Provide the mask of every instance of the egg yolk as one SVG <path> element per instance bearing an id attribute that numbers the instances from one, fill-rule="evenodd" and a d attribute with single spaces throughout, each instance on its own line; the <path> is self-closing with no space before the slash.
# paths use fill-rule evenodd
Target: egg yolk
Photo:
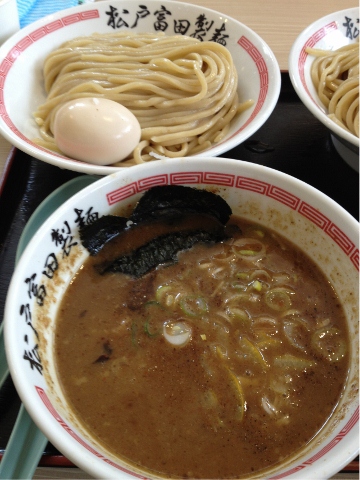
<path id="1" fill-rule="evenodd" d="M 102 165 L 109 165 L 123 160 L 129 156 L 140 141 L 141 135 L 141 128 L 138 121 L 131 111 L 122 105 L 114 101 L 102 98 L 83 98 L 70 101 L 61 106 L 55 115 L 52 129 L 57 146 L 64 154 L 72 158 L 93 164 Z"/>

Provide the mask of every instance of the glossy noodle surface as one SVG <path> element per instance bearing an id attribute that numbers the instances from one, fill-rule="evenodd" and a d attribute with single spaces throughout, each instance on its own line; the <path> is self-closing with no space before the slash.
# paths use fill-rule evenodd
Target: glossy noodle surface
<path id="1" fill-rule="evenodd" d="M 240 112 L 252 104 L 251 99 L 240 105 L 237 92 L 238 75 L 230 53 L 224 46 L 212 41 L 202 42 L 194 38 L 180 35 L 112 33 L 108 34 L 95 34 L 70 40 L 49 55 L 44 64 L 44 77 L 47 99 L 34 114 L 41 136 L 38 143 L 52 150 L 57 150 L 53 135 L 54 116 L 61 105 L 68 101 L 88 97 L 106 98 L 118 102 L 130 110 L 136 117 L 142 128 L 141 141 L 130 157 L 117 166 L 126 166 L 155 159 L 150 153 L 172 157 L 180 157 L 198 153 L 221 141 L 228 132 L 231 120 Z"/>
<path id="2" fill-rule="evenodd" d="M 343 311 L 330 284 L 309 258 L 273 232 L 232 217 L 241 230 L 230 239 L 213 245 L 199 244 L 179 254 L 177 264 L 161 266 L 139 279 L 116 273 L 99 275 L 94 267 L 98 261 L 96 257 L 90 257 L 67 290 L 58 318 L 55 343 L 58 372 L 67 397 L 74 411 L 88 430 L 107 448 L 116 455 L 153 473 L 167 477 L 219 479 L 250 476 L 273 465 L 302 448 L 323 426 L 335 407 L 343 389 L 349 363 L 347 330 Z"/>
<path id="3" fill-rule="evenodd" d="M 337 124 L 359 138 L 359 42 L 345 46 L 333 51 L 307 48 L 307 52 L 316 57 L 311 66 L 311 78 L 321 101 L 328 110 L 328 116 Z"/>

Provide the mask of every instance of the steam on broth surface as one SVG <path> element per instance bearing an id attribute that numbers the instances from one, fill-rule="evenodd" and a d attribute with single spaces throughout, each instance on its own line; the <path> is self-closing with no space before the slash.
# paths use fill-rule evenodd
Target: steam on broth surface
<path id="1" fill-rule="evenodd" d="M 336 406 L 344 386 L 349 363 L 347 330 L 343 310 L 329 282 L 311 260 L 296 247 L 273 232 L 233 216 L 229 222 L 240 227 L 232 238 L 216 244 L 198 244 L 178 255 L 178 262 L 169 266 L 160 266 L 138 279 L 117 273 L 99 274 L 95 267 L 100 260 L 96 257 L 89 257 L 68 288 L 58 315 L 55 349 L 58 372 L 69 403 L 86 428 L 110 451 L 145 470 L 165 477 L 196 478 L 228 478 L 252 475 L 273 465 L 302 448 L 322 427 Z"/>

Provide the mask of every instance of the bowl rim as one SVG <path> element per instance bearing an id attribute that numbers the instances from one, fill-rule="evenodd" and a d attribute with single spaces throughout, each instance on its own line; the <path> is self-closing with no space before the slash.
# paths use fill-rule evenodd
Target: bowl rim
<path id="1" fill-rule="evenodd" d="M 359 13 L 358 6 L 337 11 L 326 15 L 316 20 L 305 28 L 296 38 L 291 47 L 288 58 L 288 69 L 291 82 L 298 96 L 311 113 L 327 127 L 340 141 L 344 142 L 350 149 L 359 152 L 359 138 L 339 126 L 334 122 L 323 112 L 315 99 L 311 95 L 306 86 L 304 86 L 305 80 L 302 79 L 304 68 L 300 74 L 299 67 L 300 58 L 308 55 L 304 51 L 308 41 L 317 33 L 320 31 L 324 37 L 331 28 L 327 29 L 329 22 L 335 23 L 334 17 L 349 14 L 355 12 Z"/>
<path id="2" fill-rule="evenodd" d="M 50 14 L 28 25 L 17 32 L 0 46 L 0 75 L 4 74 L 3 85 L 0 81 L 0 132 L 7 140 L 21 150 L 44 162 L 70 170 L 88 174 L 105 175 L 113 173 L 127 167 L 101 166 L 75 160 L 33 144 L 29 138 L 18 130 L 7 113 L 4 92 L 6 75 L 16 60 L 27 49 L 22 46 L 30 38 L 38 39 L 37 32 L 46 28 L 51 34 L 52 25 L 57 21 L 65 17 L 67 21 L 62 21 L 65 27 L 74 21 L 66 18 L 74 18 L 78 13 L 90 12 L 86 15 L 90 17 L 91 12 L 104 9 L 109 5 L 116 6 L 125 3 L 130 3 L 129 0 L 104 0 L 96 4 L 89 2 Z M 239 143 L 242 143 L 252 135 L 262 126 L 272 113 L 276 105 L 280 94 L 281 84 L 281 75 L 279 65 L 274 53 L 264 39 L 251 28 L 234 18 L 212 9 L 184 2 L 174 2 L 170 0 L 148 0 L 149 8 L 154 4 L 162 4 L 178 10 L 190 9 L 196 12 L 207 13 L 229 21 L 256 42 L 257 46 L 252 44 L 248 39 L 240 45 L 250 56 L 255 65 L 260 77 L 260 85 L 258 98 L 253 113 L 238 130 L 229 137 L 216 144 L 210 150 L 191 155 L 200 157 L 209 156 L 217 156 L 226 152 L 239 145 L 238 136 L 246 132 Z"/>
<path id="3" fill-rule="evenodd" d="M 101 474 L 101 467 L 91 467 L 86 463 L 90 458 L 87 454 L 79 461 L 74 452 L 72 444 L 65 445 L 66 441 L 55 437 L 59 431 L 53 429 L 54 425 L 48 422 L 48 417 L 39 418 L 38 405 L 39 399 L 35 398 L 35 390 L 19 367 L 18 362 L 11 354 L 16 338 L 14 324 L 11 313 L 15 308 L 13 299 L 17 298 L 16 293 L 23 278 L 22 273 L 25 269 L 32 252 L 39 249 L 40 241 L 54 224 L 56 218 L 61 218 L 74 203 L 78 199 L 86 197 L 93 193 L 95 184 L 100 190 L 117 181 L 120 176 L 126 178 L 125 187 L 134 180 L 130 177 L 126 179 L 127 172 L 124 170 L 100 179 L 94 183 L 82 189 L 71 197 L 52 213 L 35 234 L 29 243 L 20 259 L 12 277 L 6 301 L 4 321 L 5 329 L 5 342 L 9 365 L 17 391 L 25 406 L 38 425 L 55 445 L 60 446 L 65 455 L 85 471 Z M 286 190 L 293 191 L 292 187 L 303 192 L 302 198 L 305 202 L 307 191 L 312 193 L 315 205 L 314 210 L 319 204 L 327 206 L 336 212 L 337 217 L 341 218 L 349 224 L 354 235 L 358 230 L 359 225 L 355 218 L 328 196 L 310 185 L 296 178 L 268 167 L 237 160 L 225 158 L 218 159 L 213 157 L 202 158 L 196 157 L 188 157 L 174 161 L 165 159 L 155 164 L 150 164 L 156 169 L 167 168 L 168 163 L 170 172 L 173 165 L 179 167 L 179 172 L 185 165 L 187 173 L 189 168 L 195 165 L 199 171 L 203 167 L 210 170 L 216 167 L 218 172 L 222 162 L 227 164 L 231 167 L 238 169 L 241 176 L 243 171 L 257 180 L 264 178 L 264 171 L 267 175 L 266 183 L 270 185 L 275 184 L 279 189 L 284 179 L 288 186 Z M 349 445 L 347 455 L 343 452 L 336 454 L 340 459 L 333 470 L 327 465 L 331 472 L 335 473 L 359 453 L 357 448 L 356 452 Z M 139 178 L 149 177 L 149 173 L 144 174 L 149 165 L 136 165 L 133 172 L 134 177 Z M 307 471 L 319 473 L 319 469 L 325 469 L 323 465 L 314 464 L 302 465 L 302 469 L 308 467 Z M 295 471 L 293 476 L 285 472 L 289 478 L 299 478 Z M 279 198 L 283 197 L 286 191 L 278 191 Z"/>

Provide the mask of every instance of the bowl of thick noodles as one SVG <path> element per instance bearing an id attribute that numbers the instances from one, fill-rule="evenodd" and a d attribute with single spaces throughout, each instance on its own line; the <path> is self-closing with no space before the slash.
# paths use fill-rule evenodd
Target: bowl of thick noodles
<path id="1" fill-rule="evenodd" d="M 316 21 L 299 34 L 291 49 L 289 57 L 289 72 L 292 83 L 299 97 L 312 114 L 320 120 L 330 131 L 334 147 L 343 159 L 355 170 L 359 171 L 359 24 L 359 9 L 355 7 L 330 14 Z"/>
<path id="2" fill-rule="evenodd" d="M 88 3 L 50 15 L 22 29 L 0 48 L 0 68 L 2 75 L 0 86 L 0 132 L 14 145 L 36 158 L 60 167 L 86 173 L 104 175 L 135 164 L 156 160 L 159 155 L 172 158 L 188 156 L 218 156 L 244 141 L 261 127 L 273 111 L 279 96 L 281 79 L 278 63 L 272 51 L 259 35 L 235 19 L 206 8 L 181 2 L 149 0 L 145 5 L 130 1 L 107 1 Z M 128 116 L 111 116 L 107 106 L 99 119 L 96 106 L 83 110 L 77 104 L 85 100 L 110 101 L 125 108 Z M 71 106 L 76 103 L 76 121 L 68 111 L 62 121 L 63 127 L 58 127 L 61 107 Z M 139 127 L 136 131 L 128 132 L 129 114 Z M 109 129 L 110 119 L 113 127 Z"/>
<path id="3" fill-rule="evenodd" d="M 306 183 L 266 167 L 232 159 L 208 157 L 191 157 L 180 159 L 160 159 L 106 176 L 77 192 L 46 219 L 21 255 L 10 284 L 5 309 L 5 345 L 10 371 L 19 395 L 31 417 L 55 447 L 74 464 L 95 478 L 203 478 L 212 479 L 241 478 L 330 478 L 358 455 L 358 318 L 358 239 L 358 222 L 336 203 Z"/>

